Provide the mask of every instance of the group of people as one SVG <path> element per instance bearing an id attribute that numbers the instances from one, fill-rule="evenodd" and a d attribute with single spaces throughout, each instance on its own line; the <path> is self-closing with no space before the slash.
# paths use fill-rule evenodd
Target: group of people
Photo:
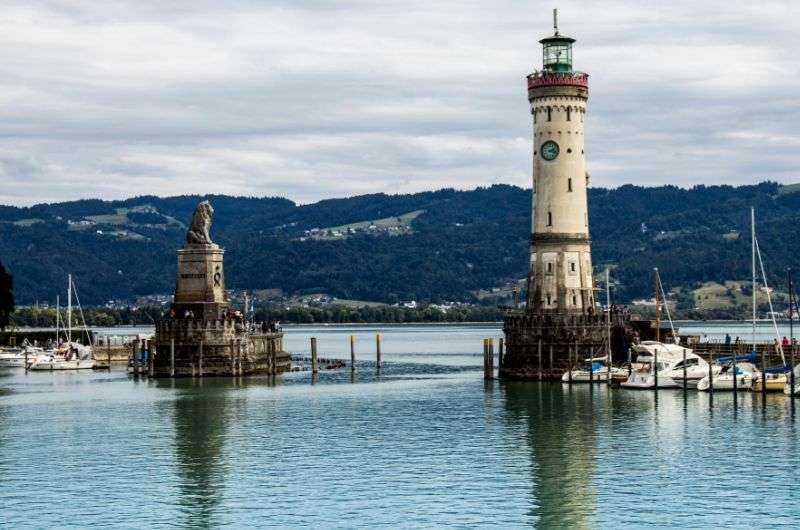
<path id="1" fill-rule="evenodd" d="M 260 330 L 262 334 L 280 332 L 282 329 L 281 325 L 279 321 L 263 321 L 259 324 L 254 322 L 251 331 L 254 332 Z"/>
<path id="2" fill-rule="evenodd" d="M 266 334 L 280 332 L 282 328 L 280 321 L 263 321 L 259 323 L 255 322 L 251 322 L 248 330 L 252 333 L 260 332 Z M 222 317 L 227 320 L 232 320 L 241 324 L 246 325 L 242 311 L 231 308 L 226 308 L 223 313 Z M 187 308 L 182 311 L 181 317 L 188 320 L 195 319 L 196 316 L 193 310 Z M 172 307 L 169 311 L 169 318 L 173 319 L 178 318 L 178 313 Z"/>
<path id="3" fill-rule="evenodd" d="M 797 346 L 797 338 L 790 339 L 784 335 L 780 344 L 776 337 L 773 341 L 773 346 L 776 354 L 780 353 L 781 348 L 784 352 L 790 348 L 795 349 Z M 741 341 L 738 335 L 733 343 L 730 334 L 726 333 L 725 340 L 725 346 L 729 349 L 732 345 L 737 351 Z"/>

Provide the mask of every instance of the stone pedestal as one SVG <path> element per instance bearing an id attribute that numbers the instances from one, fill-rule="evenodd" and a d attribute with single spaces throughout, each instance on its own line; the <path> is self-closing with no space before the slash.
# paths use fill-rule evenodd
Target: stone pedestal
<path id="1" fill-rule="evenodd" d="M 178 251 L 177 276 L 173 308 L 177 317 L 185 317 L 187 311 L 196 318 L 218 318 L 222 316 L 221 312 L 227 305 L 227 295 L 225 289 L 223 261 L 225 251 L 214 244 L 202 245 L 188 244 Z"/>
<path id="2" fill-rule="evenodd" d="M 224 278 L 223 258 L 224 250 L 214 243 L 188 243 L 177 252 L 178 265 L 174 300 L 169 316 L 157 321 L 154 342 L 156 352 L 153 358 L 153 375 L 157 377 L 232 376 L 255 374 L 276 374 L 290 369 L 290 355 L 283 351 L 282 333 L 249 333 L 242 317 L 229 310 Z"/>

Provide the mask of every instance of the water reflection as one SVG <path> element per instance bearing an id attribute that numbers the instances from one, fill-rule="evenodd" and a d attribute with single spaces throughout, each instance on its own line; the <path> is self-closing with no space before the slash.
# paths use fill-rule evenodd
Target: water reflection
<path id="1" fill-rule="evenodd" d="M 569 527 L 590 527 L 589 518 L 595 509 L 596 495 L 592 485 L 592 479 L 595 468 L 595 429 L 589 385 L 576 386 L 570 389 L 556 384 L 532 382 L 507 382 L 502 385 L 509 421 L 526 423 L 533 489 L 531 513 L 538 528 Z"/>
<path id="2" fill-rule="evenodd" d="M 215 509 L 220 503 L 224 489 L 227 463 L 223 455 L 229 420 L 230 393 L 235 391 L 236 382 L 228 379 L 207 378 L 192 380 L 159 381 L 159 386 L 177 389 L 177 396 L 173 403 L 173 420 L 175 432 L 175 456 L 181 494 L 178 496 L 182 510 L 186 516 L 185 525 L 189 527 L 207 527 L 211 525 Z"/>

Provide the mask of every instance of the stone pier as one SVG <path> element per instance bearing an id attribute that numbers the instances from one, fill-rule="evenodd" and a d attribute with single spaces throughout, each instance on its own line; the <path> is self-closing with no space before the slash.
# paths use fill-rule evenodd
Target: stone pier
<path id="1" fill-rule="evenodd" d="M 193 217 L 184 247 L 178 251 L 178 267 L 174 300 L 168 316 L 156 322 L 154 343 L 156 350 L 153 362 L 153 375 L 157 377 L 230 376 L 257 374 L 275 374 L 290 370 L 290 355 L 283 350 L 283 336 L 281 332 L 262 333 L 249 331 L 250 325 L 239 312 L 232 310 L 228 303 L 224 279 L 224 250 L 210 240 L 209 231 L 213 210 L 208 202 L 204 201 L 198 205 Z"/>

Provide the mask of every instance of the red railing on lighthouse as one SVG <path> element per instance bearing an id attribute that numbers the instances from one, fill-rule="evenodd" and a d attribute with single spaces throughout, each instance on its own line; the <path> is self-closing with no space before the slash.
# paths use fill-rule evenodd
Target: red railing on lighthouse
<path id="1" fill-rule="evenodd" d="M 588 87 L 588 74 L 583 72 L 574 71 L 566 72 L 542 71 L 538 71 L 531 74 L 527 77 L 529 90 L 534 88 L 550 86 L 571 86 Z"/>

